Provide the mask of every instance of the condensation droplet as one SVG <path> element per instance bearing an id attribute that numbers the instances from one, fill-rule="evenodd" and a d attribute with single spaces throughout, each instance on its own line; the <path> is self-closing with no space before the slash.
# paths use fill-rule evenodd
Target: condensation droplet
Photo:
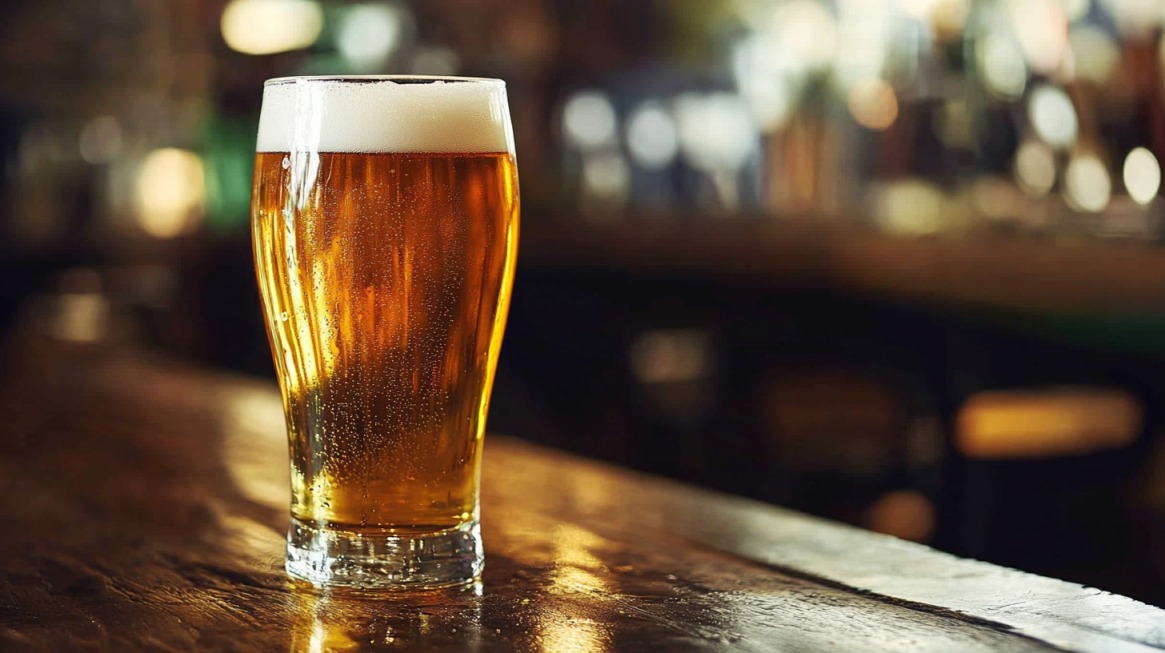
<path id="1" fill-rule="evenodd" d="M 289 317 L 289 313 L 287 311 L 283 311 L 280 315 L 280 320 L 284 322 L 288 321 Z"/>
<path id="2" fill-rule="evenodd" d="M 289 169 L 291 165 L 291 162 L 289 157 L 285 156 L 282 160 L 281 164 L 283 169 Z"/>

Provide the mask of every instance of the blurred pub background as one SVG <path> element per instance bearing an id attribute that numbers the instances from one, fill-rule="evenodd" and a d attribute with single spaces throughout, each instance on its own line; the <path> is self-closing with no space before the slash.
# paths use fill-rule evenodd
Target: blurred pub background
<path id="1" fill-rule="evenodd" d="M 1165 605 L 1165 244 L 1160 162 L 1165 155 L 1165 4 L 1157 0 L 641 0 L 5 0 L 0 10 L 0 320 L 12 350 L 32 336 L 82 347 L 134 347 L 173 359 L 274 378 L 250 266 L 250 176 L 262 81 L 287 74 L 399 73 L 495 76 L 507 80 L 519 154 L 523 209 L 521 262 L 490 422 L 491 429 L 631 467 L 861 525 L 968 556 L 1069 579 Z"/>

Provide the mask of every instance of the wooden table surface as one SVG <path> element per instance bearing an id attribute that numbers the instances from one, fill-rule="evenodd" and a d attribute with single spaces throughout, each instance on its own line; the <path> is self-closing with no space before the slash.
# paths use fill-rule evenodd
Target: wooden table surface
<path id="1" fill-rule="evenodd" d="M 488 566 L 480 587 L 402 594 L 323 593 L 289 582 L 281 568 L 288 499 L 287 469 L 280 401 L 274 388 L 264 382 L 200 371 L 121 352 L 59 353 L 31 348 L 12 358 L 0 388 L 0 502 L 5 524 L 0 542 L 0 651 L 275 651 L 439 650 L 657 651 L 1165 651 L 1165 612 L 1120 596 L 938 553 L 931 549 L 760 504 L 633 473 L 502 437 L 487 438 L 482 509 Z"/>

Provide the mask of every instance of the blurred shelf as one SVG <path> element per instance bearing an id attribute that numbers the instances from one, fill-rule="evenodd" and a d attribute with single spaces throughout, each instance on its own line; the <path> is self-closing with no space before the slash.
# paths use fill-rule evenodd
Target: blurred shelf
<path id="1" fill-rule="evenodd" d="M 601 223 L 578 220 L 539 221 L 536 217 L 523 222 L 520 264 L 530 270 L 581 269 L 620 271 L 649 275 L 706 276 L 786 288 L 831 289 L 948 306 L 1091 317 L 1142 316 L 1165 319 L 1165 249 L 1148 242 L 1088 241 L 1062 244 L 1025 237 L 999 235 L 924 237 L 900 237 L 853 226 L 828 225 L 801 220 L 640 223 Z"/>

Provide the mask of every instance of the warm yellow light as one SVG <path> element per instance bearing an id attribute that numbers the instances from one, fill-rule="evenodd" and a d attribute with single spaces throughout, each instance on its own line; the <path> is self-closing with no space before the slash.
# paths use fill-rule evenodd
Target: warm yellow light
<path id="1" fill-rule="evenodd" d="M 201 159 L 194 152 L 173 148 L 164 148 L 152 151 L 145 159 L 138 171 L 136 179 L 136 217 L 141 228 L 150 235 L 160 238 L 172 238 L 189 230 L 201 216 L 204 198 L 204 172 Z"/>
<path id="2" fill-rule="evenodd" d="M 318 38 L 323 28 L 323 13 L 319 3 L 313 0 L 233 0 L 224 7 L 220 23 L 223 39 L 230 48 L 245 54 L 258 55 L 271 54 L 310 47 Z"/>
<path id="3" fill-rule="evenodd" d="M 850 112 L 857 123 L 872 130 L 884 130 L 894 123 L 898 115 L 898 103 L 893 88 L 885 81 L 879 78 L 872 78 L 858 82 L 851 88 L 848 98 L 848 105 Z"/>
<path id="4" fill-rule="evenodd" d="M 1073 156 L 1067 168 L 1065 176 L 1065 195 L 1070 205 L 1079 210 L 1090 212 L 1099 212 L 1106 208 L 1111 198 L 1112 183 L 1107 168 L 1101 160 L 1091 153 Z"/>
<path id="5" fill-rule="evenodd" d="M 56 337 L 62 340 L 81 343 L 99 342 L 108 334 L 111 313 L 109 303 L 101 293 L 95 292 L 62 294 L 58 300 L 58 313 L 50 325 L 50 332 Z"/>
<path id="6" fill-rule="evenodd" d="M 596 622 L 587 618 L 565 618 L 556 613 L 541 625 L 540 641 L 542 649 L 545 653 L 586 653 L 603 650 L 607 648 L 604 642 L 603 632 Z"/>
<path id="7" fill-rule="evenodd" d="M 604 601 L 609 595 L 611 589 L 606 579 L 594 571 L 602 568 L 602 560 L 597 554 L 607 543 L 603 538 L 588 530 L 567 524 L 556 526 L 553 538 L 553 561 L 554 565 L 549 592 L 556 595 L 577 595 L 584 596 L 593 601 Z M 604 650 L 609 634 L 598 624 L 588 619 L 575 617 L 568 618 L 558 611 L 549 610 L 539 627 L 542 650 L 555 653 L 574 651 L 582 652 Z"/>
<path id="8" fill-rule="evenodd" d="M 326 615 L 316 614 L 313 622 L 306 648 L 306 653 L 329 653 L 345 651 L 355 651 L 360 649 L 362 643 L 355 640 L 350 633 L 330 622 Z"/>
<path id="9" fill-rule="evenodd" d="M 932 27 L 938 40 L 942 42 L 949 42 L 961 36 L 970 12 L 970 0 L 938 0 L 929 15 Z"/>
<path id="10" fill-rule="evenodd" d="M 978 458 L 1022 458 L 1073 455 L 1125 446 L 1136 438 L 1142 422 L 1142 410 L 1135 398 L 1122 390 L 1102 388 L 991 391 L 976 394 L 959 410 L 956 422 L 956 447 L 966 456 Z"/>
<path id="11" fill-rule="evenodd" d="M 890 233 L 914 236 L 936 233 L 940 229 L 947 200 L 942 190 L 934 184 L 917 178 L 908 178 L 887 184 L 875 194 L 874 215 L 877 224 Z"/>
<path id="12" fill-rule="evenodd" d="M 289 499 L 288 493 L 289 485 L 286 467 L 274 468 L 265 462 L 273 455 L 279 455 L 286 446 L 284 419 L 281 401 L 264 389 L 247 388 L 233 391 L 222 403 L 224 417 L 222 425 L 225 469 L 235 486 L 248 500 L 273 509 L 285 508 Z"/>
<path id="13" fill-rule="evenodd" d="M 791 0 L 778 6 L 773 15 L 773 33 L 779 42 L 787 48 L 790 55 L 800 64 L 808 68 L 820 68 L 828 65 L 832 62 L 837 46 L 837 26 L 833 15 L 820 3 L 814 0 Z"/>
<path id="14" fill-rule="evenodd" d="M 935 522 L 935 511 L 933 503 L 922 493 L 912 490 L 899 490 L 886 493 L 873 504 L 866 512 L 866 524 L 872 530 L 908 540 L 923 542 L 927 541 L 934 530 Z"/>
<path id="15" fill-rule="evenodd" d="M 1055 72 L 1059 67 L 1066 51 L 1067 41 L 1067 18 L 1062 0 L 1008 0 L 1006 4 L 1013 29 L 1028 63 L 1036 71 L 1047 74 Z"/>
<path id="16" fill-rule="evenodd" d="M 1148 150 L 1142 147 L 1138 147 L 1131 151 L 1125 160 L 1123 170 L 1123 180 L 1130 197 L 1140 204 L 1146 204 L 1156 197 L 1161 185 L 1161 169 L 1156 157 Z"/>
<path id="17" fill-rule="evenodd" d="M 1020 187 L 1033 196 L 1042 196 L 1047 194 L 1055 183 L 1056 173 L 1054 151 L 1047 145 L 1037 140 L 1028 140 L 1021 145 L 1017 151 L 1015 163 L 1015 175 Z"/>

